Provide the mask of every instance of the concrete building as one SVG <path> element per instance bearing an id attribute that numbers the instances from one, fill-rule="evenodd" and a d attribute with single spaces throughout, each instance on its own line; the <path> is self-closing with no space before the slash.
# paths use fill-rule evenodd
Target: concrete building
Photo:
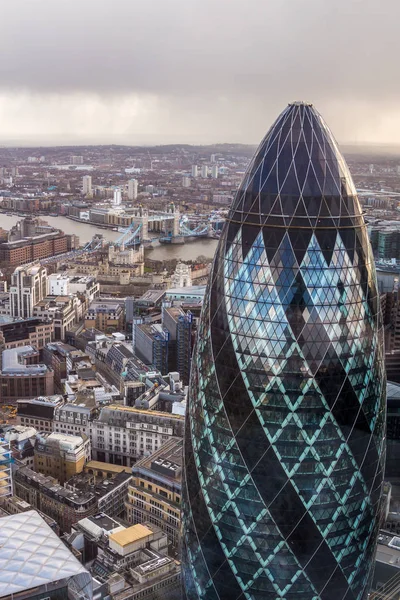
<path id="1" fill-rule="evenodd" d="M 92 194 L 92 178 L 90 175 L 87 175 L 83 176 L 83 194 L 89 196 L 93 195 Z"/>
<path id="2" fill-rule="evenodd" d="M 91 452 L 90 439 L 84 433 L 79 436 L 53 432 L 53 433 L 40 432 L 37 436 L 34 451 L 34 470 L 46 476 L 52 477 L 58 480 L 62 485 L 73 476 L 83 471 L 85 462 L 91 458 Z"/>
<path id="3" fill-rule="evenodd" d="M 190 188 L 191 184 L 191 180 L 190 177 L 186 176 L 185 175 L 182 179 L 182 187 L 185 188 Z"/>
<path id="4" fill-rule="evenodd" d="M 211 171 L 212 178 L 217 179 L 219 174 L 219 172 L 218 165 L 213 165 Z"/>
<path id="5" fill-rule="evenodd" d="M 99 299 L 101 300 L 96 300 L 91 303 L 85 315 L 85 328 L 95 328 L 105 333 L 110 333 L 124 330 L 124 310 L 123 308 L 124 302 L 120 302 L 115 299 Z"/>
<path id="6" fill-rule="evenodd" d="M 51 320 L 54 324 L 54 339 L 64 341 L 66 340 L 67 333 L 77 322 L 81 320 L 87 305 L 87 301 L 84 297 L 76 295 L 66 296 L 47 296 L 34 307 L 33 312 L 34 316 L 43 319 Z"/>
<path id="7" fill-rule="evenodd" d="M 201 177 L 203 178 L 207 178 L 208 176 L 208 167 L 207 165 L 203 165 L 201 168 Z"/>
<path id="8" fill-rule="evenodd" d="M 156 600 L 175 600 L 180 597 L 180 564 L 167 555 L 168 544 L 166 535 L 157 527 L 150 523 L 133 525 L 127 528 L 105 514 L 101 513 L 92 517 L 80 520 L 73 528 L 72 534 L 64 537 L 65 543 L 79 553 L 96 580 L 107 586 L 107 592 L 113 600 L 137 600 L 141 599 Z"/>
<path id="9" fill-rule="evenodd" d="M 49 295 L 56 296 L 63 295 L 61 296 L 66 296 L 70 294 L 69 285 L 69 276 L 62 274 L 56 274 L 58 273 L 49 275 L 48 280 L 48 291 Z"/>
<path id="10" fill-rule="evenodd" d="M 93 599 L 92 579 L 91 575 L 66 547 L 56 534 L 36 511 L 29 511 L 1 518 L 1 528 L 0 562 L 2 566 L 0 573 L 0 597 L 5 598 L 18 598 L 22 600 L 33 598 L 40 600 L 47 598 L 56 599 L 89 600 Z"/>
<path id="11" fill-rule="evenodd" d="M 183 454 L 183 440 L 179 438 L 172 438 L 151 455 L 140 460 L 132 466 L 132 478 L 128 491 L 128 497 L 126 503 L 126 514 L 129 523 L 139 523 L 150 522 L 159 527 L 167 534 L 169 542 L 175 549 L 179 546 L 181 521 L 180 516 L 182 460 Z"/>
<path id="12" fill-rule="evenodd" d="M 24 398 L 34 398 L 40 396 L 46 396 L 54 394 L 54 372 L 49 369 L 45 364 L 39 362 L 39 352 L 32 346 L 22 346 L 22 347 L 4 350 L 1 356 L 0 387 L 1 392 L 0 397 L 3 403 L 11 402 Z"/>
<path id="13" fill-rule="evenodd" d="M 120 188 L 118 188 L 114 190 L 112 204 L 116 207 L 120 206 L 122 203 L 122 193 Z"/>
<path id="14" fill-rule="evenodd" d="M 134 351 L 136 356 L 146 364 L 153 367 L 161 373 L 167 373 L 169 365 L 168 357 L 169 347 L 169 332 L 160 324 L 138 324 L 134 323 L 133 326 Z"/>
<path id="15" fill-rule="evenodd" d="M 83 165 L 84 163 L 84 161 L 83 156 L 78 156 L 74 155 L 76 156 L 71 156 L 71 164 L 74 165 Z"/>
<path id="16" fill-rule="evenodd" d="M 34 447 L 36 439 L 37 431 L 34 427 L 30 426 L 14 425 L 3 427 L 3 433 L 1 434 L 5 442 L 9 444 L 13 460 L 15 460 L 24 465 L 33 468 L 34 460 Z"/>
<path id="17" fill-rule="evenodd" d="M 138 191 L 138 182 L 136 179 L 132 179 L 128 181 L 128 199 L 132 201 L 136 200 L 137 199 Z"/>
<path id="18" fill-rule="evenodd" d="M 91 430 L 92 450 L 93 460 L 126 466 L 131 466 L 139 459 L 144 456 L 148 456 L 158 449 L 172 437 L 182 437 L 184 428 L 184 416 L 153 410 L 145 410 L 119 405 L 110 405 L 102 409 L 98 419 L 92 422 Z"/>
<path id="19" fill-rule="evenodd" d="M 53 432 L 53 423 L 54 413 L 56 408 L 63 405 L 64 401 L 63 397 L 59 395 L 43 397 L 35 398 L 31 400 L 17 400 L 17 424 L 28 427 L 28 426 L 33 427 L 37 430 L 44 432 Z"/>
<path id="20" fill-rule="evenodd" d="M 54 519 L 60 528 L 61 532 L 70 532 L 72 524 L 85 517 L 94 514 L 98 511 L 98 500 L 93 492 L 87 490 L 81 491 L 69 489 L 59 484 L 54 478 L 45 476 L 27 467 L 20 467 L 15 471 L 14 478 L 14 493 L 20 498 Z"/>
<path id="21" fill-rule="evenodd" d="M 24 319 L 8 317 L 0 317 L 0 348 L 9 349 L 31 345 L 41 350 L 47 344 L 53 341 L 54 337 L 54 323 L 50 320 L 35 318 Z"/>
<path id="22" fill-rule="evenodd" d="M 11 278 L 10 295 L 10 303 L 11 315 L 14 317 L 31 318 L 34 314 L 34 306 L 44 298 L 47 294 L 47 270 L 39 264 L 36 265 L 16 268 Z"/>
<path id="23" fill-rule="evenodd" d="M 191 170 L 191 174 L 193 178 L 197 178 L 198 176 L 198 169 L 197 165 L 192 165 Z"/>

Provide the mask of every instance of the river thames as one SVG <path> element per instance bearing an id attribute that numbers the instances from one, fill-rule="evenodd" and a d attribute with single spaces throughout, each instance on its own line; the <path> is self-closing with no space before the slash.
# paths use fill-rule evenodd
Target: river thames
<path id="1" fill-rule="evenodd" d="M 194 241 L 190 241 L 183 245 L 161 245 L 157 242 L 153 244 L 153 249 L 146 250 L 146 256 L 151 259 L 158 260 L 169 260 L 174 258 L 184 260 L 193 260 L 202 255 L 208 258 L 213 258 L 219 240 L 203 238 Z M 74 234 L 79 236 L 81 245 L 91 240 L 96 233 L 102 234 L 107 241 L 114 241 L 121 235 L 119 232 L 106 229 L 100 229 L 93 225 L 74 221 L 62 216 L 53 217 L 49 216 L 40 216 L 40 218 L 46 221 L 51 225 L 60 229 L 68 234 Z M 20 220 L 24 217 L 17 215 L 12 215 L 0 214 L 0 225 L 3 229 L 8 230 Z"/>

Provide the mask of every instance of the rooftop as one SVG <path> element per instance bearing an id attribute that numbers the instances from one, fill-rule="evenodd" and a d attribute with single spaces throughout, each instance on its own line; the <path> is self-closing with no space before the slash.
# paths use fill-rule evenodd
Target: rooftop
<path id="1" fill-rule="evenodd" d="M 123 547 L 124 547 L 132 543 L 147 537 L 153 534 L 153 531 L 144 525 L 137 524 L 128 528 L 110 535 L 109 539 L 113 541 Z"/>
<path id="2" fill-rule="evenodd" d="M 87 570 L 83 567 L 35 510 L 21 513 L 1 518 L 0 539 L 0 596 L 15 594 L 32 588 L 44 586 L 53 582 L 78 577 L 76 581 L 86 597 L 91 597 L 91 577 Z"/>

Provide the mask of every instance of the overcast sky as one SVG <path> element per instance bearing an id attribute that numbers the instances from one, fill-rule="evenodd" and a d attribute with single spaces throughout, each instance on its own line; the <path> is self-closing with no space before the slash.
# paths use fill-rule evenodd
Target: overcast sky
<path id="1" fill-rule="evenodd" d="M 0 47 L 0 143 L 170 143 L 258 142 L 277 115 L 290 101 L 304 99 L 313 102 L 325 118 L 339 141 L 351 143 L 373 142 L 400 143 L 400 0 L 213 0 L 0 0 L 1 18 Z"/>

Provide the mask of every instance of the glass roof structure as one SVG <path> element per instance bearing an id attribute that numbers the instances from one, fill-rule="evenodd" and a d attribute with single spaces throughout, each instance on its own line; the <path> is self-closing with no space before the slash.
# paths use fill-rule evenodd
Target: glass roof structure
<path id="1" fill-rule="evenodd" d="M 64 580 L 83 600 L 92 598 L 92 579 L 90 574 L 78 561 L 35 510 L 0 518 L 0 597 L 8 596 Z"/>
<path id="2" fill-rule="evenodd" d="M 379 523 L 385 452 L 384 438 L 386 388 L 381 317 L 374 262 L 360 205 L 349 170 L 327 125 L 312 105 L 300 102 L 289 105 L 272 126 L 256 152 L 236 196 L 221 235 L 204 300 L 193 361 L 186 421 L 183 493 L 183 570 L 187 600 L 365 600 L 370 585 Z"/>

